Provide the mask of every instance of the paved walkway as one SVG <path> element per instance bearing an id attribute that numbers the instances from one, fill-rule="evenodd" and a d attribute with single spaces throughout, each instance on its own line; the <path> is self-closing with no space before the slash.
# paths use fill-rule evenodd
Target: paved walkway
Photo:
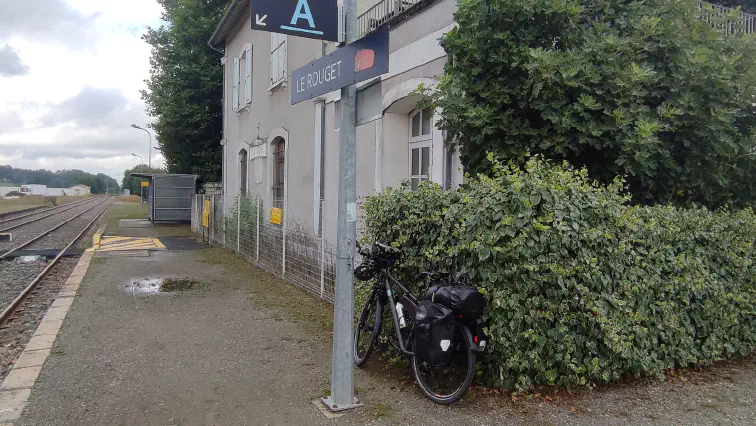
<path id="1" fill-rule="evenodd" d="M 356 372 L 357 392 L 365 407 L 336 419 L 327 419 L 311 402 L 329 392 L 330 350 L 330 307 L 217 248 L 192 251 L 156 251 L 147 256 L 95 256 L 17 425 L 213 425 L 440 424 L 750 424 L 755 414 L 756 370 L 753 363 L 741 363 L 725 370 L 726 378 L 716 376 L 695 385 L 679 381 L 614 387 L 608 391 L 588 393 L 558 404 L 541 398 L 516 401 L 477 388 L 460 404 L 450 407 L 436 406 L 421 396 L 404 362 L 391 367 L 378 359 L 370 360 L 370 369 Z M 187 292 L 160 293 L 158 279 L 168 278 L 172 288 L 191 287 Z"/>

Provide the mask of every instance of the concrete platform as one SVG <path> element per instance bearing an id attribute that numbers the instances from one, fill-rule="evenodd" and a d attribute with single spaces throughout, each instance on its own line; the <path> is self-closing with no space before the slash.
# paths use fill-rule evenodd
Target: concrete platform
<path id="1" fill-rule="evenodd" d="M 119 228 L 151 228 L 154 226 L 153 223 L 146 219 L 120 219 L 119 222 Z"/>

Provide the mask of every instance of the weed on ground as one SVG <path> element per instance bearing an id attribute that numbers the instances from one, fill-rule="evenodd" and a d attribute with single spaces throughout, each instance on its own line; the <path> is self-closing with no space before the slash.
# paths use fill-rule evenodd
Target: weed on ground
<path id="1" fill-rule="evenodd" d="M 226 274 L 233 274 L 239 278 L 236 282 L 250 294 L 250 300 L 262 307 L 276 311 L 273 318 L 294 322 L 319 335 L 326 336 L 330 341 L 333 321 L 333 313 L 332 306 L 325 301 L 316 298 L 305 291 L 249 263 L 244 259 L 226 250 L 211 247 L 197 251 L 204 262 L 208 264 L 225 266 Z"/>

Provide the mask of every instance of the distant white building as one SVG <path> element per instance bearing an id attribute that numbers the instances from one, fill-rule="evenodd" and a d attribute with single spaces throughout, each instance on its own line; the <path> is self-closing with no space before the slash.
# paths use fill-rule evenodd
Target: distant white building
<path id="1" fill-rule="evenodd" d="M 46 185 L 34 184 L 28 184 L 26 185 L 22 185 L 19 192 L 25 195 L 40 195 L 44 196 L 47 195 L 47 191 L 48 189 Z"/>
<path id="2" fill-rule="evenodd" d="M 20 192 L 21 187 L 0 187 L 0 197 L 5 197 L 6 195 L 7 194 L 13 192 Z"/>
<path id="3" fill-rule="evenodd" d="M 75 195 L 73 196 L 89 195 L 91 194 L 91 190 L 90 186 L 78 184 L 80 185 L 75 185 L 70 188 L 66 191 L 66 195 Z"/>
<path id="4" fill-rule="evenodd" d="M 80 184 L 67 188 L 48 188 L 46 185 L 32 184 L 23 185 L 19 188 L 11 188 L 25 195 L 57 196 L 76 196 L 91 195 L 91 189 L 89 186 Z"/>

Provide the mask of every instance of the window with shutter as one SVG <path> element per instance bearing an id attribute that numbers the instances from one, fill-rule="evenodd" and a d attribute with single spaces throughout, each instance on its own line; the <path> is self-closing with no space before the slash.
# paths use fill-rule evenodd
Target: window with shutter
<path id="1" fill-rule="evenodd" d="M 232 101 L 232 110 L 239 110 L 239 93 L 240 65 L 240 61 L 238 58 L 234 58 L 233 63 L 233 77 L 232 81 L 233 86 Z"/>
<path id="2" fill-rule="evenodd" d="M 249 104 L 252 99 L 252 63 L 253 65 L 252 56 L 252 49 L 251 45 L 246 47 L 245 56 L 245 103 Z"/>
<path id="3" fill-rule="evenodd" d="M 281 34 L 271 33 L 271 65 L 270 82 L 272 87 L 286 79 L 286 61 L 287 57 L 286 52 L 286 44 L 287 36 Z"/>

